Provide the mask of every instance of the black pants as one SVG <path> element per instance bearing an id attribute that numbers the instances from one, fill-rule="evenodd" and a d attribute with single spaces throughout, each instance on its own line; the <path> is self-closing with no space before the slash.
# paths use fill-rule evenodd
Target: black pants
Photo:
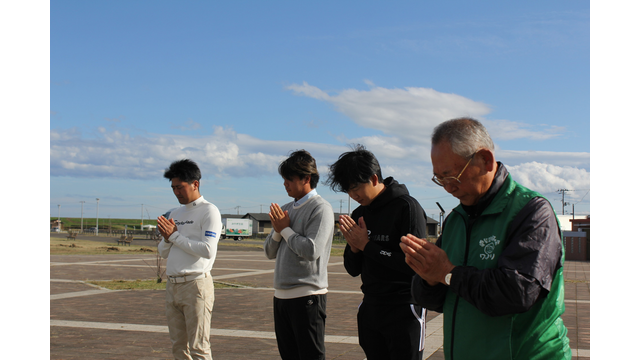
<path id="1" fill-rule="evenodd" d="M 326 310 L 326 294 L 290 299 L 279 299 L 274 297 L 274 316 L 275 330 L 279 352 L 283 360 L 325 360 L 325 347 L 324 343 Z"/>
<path id="2" fill-rule="evenodd" d="M 372 304 L 364 302 L 360 305 L 357 317 L 358 323 L 359 344 L 363 349 L 368 360 L 421 360 L 424 343 L 426 310 L 418 305 L 404 304 Z"/>

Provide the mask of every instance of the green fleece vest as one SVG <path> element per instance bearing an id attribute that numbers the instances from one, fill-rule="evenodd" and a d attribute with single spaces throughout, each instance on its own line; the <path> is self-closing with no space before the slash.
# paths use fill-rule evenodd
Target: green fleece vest
<path id="1" fill-rule="evenodd" d="M 549 294 L 525 313 L 493 317 L 480 312 L 477 308 L 451 291 L 448 291 L 444 305 L 444 344 L 445 358 L 449 360 L 463 360 L 484 359 L 501 360 L 505 359 L 540 360 L 571 359 L 571 352 L 567 332 L 560 315 L 564 313 L 564 290 L 563 267 L 555 274 Z M 468 216 L 460 205 L 448 217 L 442 237 L 442 246 L 453 265 L 471 266 L 481 269 L 496 268 L 498 259 L 506 244 L 506 238 L 509 225 L 520 210 L 533 198 L 543 196 L 518 184 L 508 175 L 503 185 L 491 203 L 475 221 L 472 228 L 468 230 Z M 564 263 L 564 248 L 562 260 Z"/>

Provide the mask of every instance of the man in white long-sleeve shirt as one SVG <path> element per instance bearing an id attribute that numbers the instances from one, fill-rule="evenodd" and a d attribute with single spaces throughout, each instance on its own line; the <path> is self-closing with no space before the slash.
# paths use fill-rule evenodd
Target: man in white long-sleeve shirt
<path id="1" fill-rule="evenodd" d="M 158 245 L 158 251 L 163 258 L 167 258 L 167 281 L 165 307 L 174 359 L 212 359 L 209 339 L 214 298 L 213 283 L 210 272 L 214 264 L 219 237 L 222 227 L 220 212 L 217 207 L 203 198 L 199 191 L 201 173 L 196 163 L 188 159 L 173 162 L 165 171 L 164 177 L 170 180 L 172 189 L 180 204 L 185 205 L 172 211 L 166 219 L 163 215 L 158 218 L 158 229 L 164 239 Z"/>

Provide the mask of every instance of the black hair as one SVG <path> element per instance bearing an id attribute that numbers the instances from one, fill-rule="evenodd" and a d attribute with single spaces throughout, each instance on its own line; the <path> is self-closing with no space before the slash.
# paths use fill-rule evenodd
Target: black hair
<path id="1" fill-rule="evenodd" d="M 165 169 L 164 177 L 170 180 L 174 178 L 177 178 L 181 180 L 190 184 L 197 180 L 199 181 L 201 178 L 201 173 L 199 168 L 197 164 L 193 161 L 189 159 L 183 159 L 172 162 L 169 168 Z"/>
<path id="2" fill-rule="evenodd" d="M 312 189 L 315 189 L 320 177 L 316 166 L 316 162 L 309 152 L 303 149 L 291 153 L 287 159 L 280 163 L 278 171 L 281 176 L 285 179 L 290 180 L 295 176 L 301 179 L 305 178 L 306 176 L 310 176 L 310 185 Z"/>
<path id="3" fill-rule="evenodd" d="M 363 145 L 359 144 L 352 146 L 352 151 L 341 154 L 339 158 L 334 164 L 330 165 L 328 178 L 324 184 L 328 186 L 335 192 L 347 192 L 352 188 L 362 183 L 368 183 L 373 175 L 377 175 L 378 181 L 382 182 L 383 180 L 380 166 L 374 154 L 367 150 Z"/>

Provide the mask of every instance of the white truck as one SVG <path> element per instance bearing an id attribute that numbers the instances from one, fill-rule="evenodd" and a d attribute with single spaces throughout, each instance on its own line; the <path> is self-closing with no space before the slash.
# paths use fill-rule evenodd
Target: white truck
<path id="1" fill-rule="evenodd" d="M 221 238 L 224 239 L 228 237 L 233 239 L 237 241 L 242 240 L 242 238 L 248 238 L 252 236 L 253 221 L 249 219 L 225 218 L 227 219 L 222 219 L 223 227 Z"/>

